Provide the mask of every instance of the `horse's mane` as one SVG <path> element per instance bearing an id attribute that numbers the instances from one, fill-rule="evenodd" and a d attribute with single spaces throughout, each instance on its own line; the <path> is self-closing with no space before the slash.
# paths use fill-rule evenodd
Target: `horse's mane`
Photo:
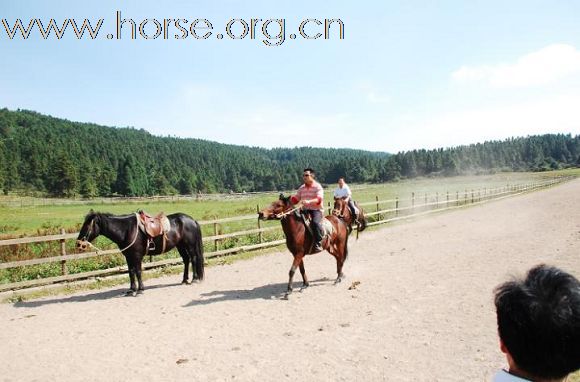
<path id="1" fill-rule="evenodd" d="M 100 217 L 109 218 L 118 218 L 127 217 L 134 214 L 118 215 L 117 215 L 107 212 L 100 212 L 91 210 L 85 217 L 85 220 L 91 218 L 97 217 L 102 218 Z"/>

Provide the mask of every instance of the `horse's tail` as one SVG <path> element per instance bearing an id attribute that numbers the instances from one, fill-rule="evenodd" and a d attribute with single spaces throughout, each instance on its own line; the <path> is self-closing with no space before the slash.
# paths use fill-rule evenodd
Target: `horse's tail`
<path id="1" fill-rule="evenodd" d="M 359 223 L 358 231 L 361 232 L 365 230 L 368 224 L 368 219 L 363 215 L 361 219 L 359 219 Z"/>
<path id="2" fill-rule="evenodd" d="M 203 245 L 202 234 L 201 229 L 198 223 L 196 221 L 195 239 L 195 243 L 193 247 L 193 254 L 191 254 L 191 258 L 192 266 L 196 273 L 197 279 L 202 280 L 204 279 L 204 262 Z"/>
<path id="3" fill-rule="evenodd" d="M 358 218 L 359 224 L 357 224 L 357 233 L 365 230 L 368 224 L 368 220 L 366 217 L 362 208 L 358 206 L 358 203 L 357 206 L 359 210 L 359 220 Z"/>

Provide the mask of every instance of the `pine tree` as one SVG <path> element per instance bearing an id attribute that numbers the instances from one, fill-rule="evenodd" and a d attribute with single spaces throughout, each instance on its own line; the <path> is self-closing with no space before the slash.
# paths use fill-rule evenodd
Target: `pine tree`
<path id="1" fill-rule="evenodd" d="M 60 151 L 57 156 L 55 162 L 51 168 L 50 174 L 51 184 L 50 191 L 52 195 L 62 197 L 73 197 L 77 194 L 79 186 L 79 179 L 75 168 L 71 160 L 64 151 Z"/>
<path id="2" fill-rule="evenodd" d="M 82 167 L 80 175 L 80 193 L 83 197 L 88 198 L 92 198 L 98 195 L 98 190 L 97 181 L 95 177 L 93 168 L 86 162 Z"/>

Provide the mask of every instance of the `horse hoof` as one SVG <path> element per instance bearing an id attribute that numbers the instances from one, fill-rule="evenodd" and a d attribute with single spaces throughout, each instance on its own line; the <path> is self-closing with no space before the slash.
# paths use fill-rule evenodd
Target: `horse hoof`
<path id="1" fill-rule="evenodd" d="M 132 290 L 130 290 L 125 293 L 125 296 L 130 297 L 135 297 L 137 294 L 137 292 Z"/>
<path id="2" fill-rule="evenodd" d="M 285 295 L 280 298 L 283 300 L 289 300 L 289 295 L 290 297 L 291 292 L 287 292 L 284 294 Z"/>
<path id="3" fill-rule="evenodd" d="M 139 290 L 135 293 L 138 295 L 145 293 L 144 292 L 144 290 Z"/>
<path id="4" fill-rule="evenodd" d="M 340 284 L 339 283 L 343 280 L 341 278 L 337 278 L 334 283 L 334 285 Z"/>
<path id="5" fill-rule="evenodd" d="M 191 283 L 187 280 L 183 280 L 181 284 L 184 285 L 190 285 Z"/>

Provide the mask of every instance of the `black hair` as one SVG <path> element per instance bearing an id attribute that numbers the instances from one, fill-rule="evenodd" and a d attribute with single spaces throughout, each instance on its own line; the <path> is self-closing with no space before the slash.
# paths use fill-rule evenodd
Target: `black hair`
<path id="1" fill-rule="evenodd" d="M 315 174 L 315 172 L 312 168 L 308 167 L 309 168 L 305 168 L 303 171 L 305 172 L 308 171 L 312 174 Z"/>
<path id="2" fill-rule="evenodd" d="M 580 282 L 573 276 L 557 268 L 544 265 L 540 265 L 531 269 L 524 280 L 509 281 L 497 287 L 495 291 L 495 303 L 499 336 L 518 367 L 533 376 L 540 378 L 563 378 L 570 373 L 580 368 Z"/>

